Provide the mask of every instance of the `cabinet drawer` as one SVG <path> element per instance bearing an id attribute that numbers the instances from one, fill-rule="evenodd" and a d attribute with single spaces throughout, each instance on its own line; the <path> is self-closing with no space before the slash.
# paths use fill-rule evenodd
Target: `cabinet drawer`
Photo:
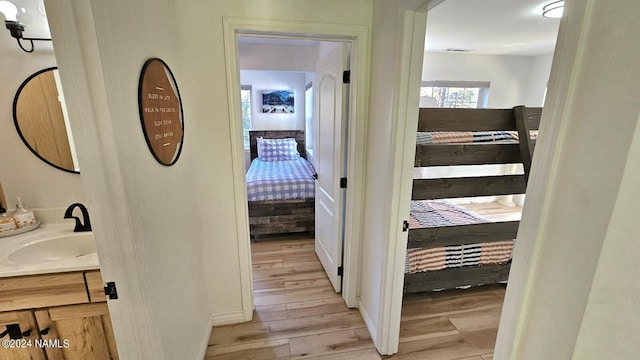
<path id="1" fill-rule="evenodd" d="M 104 283 L 99 270 L 85 272 L 85 276 L 89 298 L 90 302 L 94 303 L 97 302 L 107 302 L 107 297 L 104 292 Z"/>
<path id="2" fill-rule="evenodd" d="M 0 311 L 6 311 L 62 305 L 84 303 L 89 302 L 84 277 L 82 272 L 74 272 L 72 273 L 49 274 L 3 278 L 0 278 Z"/>

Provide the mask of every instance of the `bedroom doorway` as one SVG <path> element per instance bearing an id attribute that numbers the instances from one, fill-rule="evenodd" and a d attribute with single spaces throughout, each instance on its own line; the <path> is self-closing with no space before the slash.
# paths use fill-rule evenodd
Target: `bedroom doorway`
<path id="1" fill-rule="evenodd" d="M 248 153 L 246 184 L 248 203 L 249 230 L 252 242 L 265 241 L 298 240 L 309 236 L 314 242 L 313 249 L 336 293 L 341 292 L 342 280 L 346 194 L 345 181 L 348 167 L 347 148 L 348 82 L 343 75 L 349 67 L 349 47 L 348 43 L 286 38 L 260 38 L 244 36 L 238 38 L 243 132 L 245 147 Z M 262 254 L 252 254 L 254 265 L 262 267 Z M 291 140 L 291 155 L 277 147 Z M 283 105 L 277 104 L 288 100 L 278 96 L 284 92 L 290 103 Z M 262 247 L 252 243 L 252 252 L 259 251 Z M 271 155 L 268 145 L 277 150 L 277 156 Z M 290 261 L 285 264 L 294 266 L 297 261 Z M 263 287 L 254 283 L 254 289 Z"/>
<path id="2" fill-rule="evenodd" d="M 330 137 L 324 137 L 317 125 L 310 128 L 314 134 L 306 137 L 311 144 L 310 152 L 303 150 L 312 164 L 322 170 L 323 166 L 317 162 L 321 145 L 327 143 L 334 145 L 326 148 L 333 150 L 333 146 L 341 146 L 336 154 L 331 154 L 331 158 L 338 158 L 340 162 L 330 165 L 330 169 L 335 169 L 328 177 L 332 178 L 331 191 L 324 191 L 332 196 L 333 204 L 325 203 L 322 209 L 329 208 L 333 216 L 328 223 L 338 225 L 332 233 L 337 234 L 338 238 L 333 238 L 322 245 L 313 244 L 313 257 L 316 257 L 316 247 L 319 253 L 330 253 L 330 271 L 338 280 L 330 288 L 336 297 L 336 289 L 340 291 L 340 278 L 337 271 L 342 271 L 342 293 L 338 296 L 351 308 L 357 307 L 356 289 L 360 239 L 360 221 L 363 201 L 361 191 L 354 191 L 350 194 L 344 194 L 344 190 L 340 190 L 340 178 L 349 177 L 350 187 L 362 189 L 363 171 L 352 159 L 361 157 L 364 152 L 364 117 L 366 106 L 365 101 L 360 101 L 356 107 L 339 110 L 349 122 L 332 129 Z M 230 60 L 228 73 L 240 73 L 244 61 L 243 56 L 249 53 L 238 42 L 238 38 L 250 38 L 261 41 L 289 41 L 294 42 L 311 41 L 326 45 L 347 44 L 352 51 L 350 56 L 353 86 L 347 87 L 342 84 L 343 75 L 342 70 L 332 75 L 336 85 L 344 89 L 343 98 L 348 99 L 358 96 L 359 90 L 363 93 L 364 85 L 366 80 L 368 64 L 365 58 L 359 56 L 362 40 L 366 33 L 366 29 L 358 26 L 349 26 L 337 30 L 329 24 L 299 24 L 299 31 L 291 32 L 291 24 L 285 24 L 286 32 L 281 30 L 265 31 L 265 24 L 256 27 L 262 30 L 251 30 L 254 20 L 227 19 L 226 28 L 232 36 L 228 36 L 225 43 L 234 58 Z M 239 232 L 247 233 L 247 244 L 239 244 L 241 252 L 248 255 L 246 278 L 251 279 L 251 249 L 252 245 L 249 241 L 249 225 L 252 221 L 248 215 L 249 203 L 243 214 L 237 214 Z M 237 117 L 232 113 L 233 123 L 234 153 L 245 155 L 238 145 L 242 132 L 239 113 Z M 244 165 L 241 174 L 239 170 L 235 174 L 236 181 L 244 186 L 237 191 L 247 193 Z M 317 93 L 321 90 L 320 82 L 315 77 L 316 71 L 314 62 L 314 77 L 312 83 L 315 101 L 314 106 L 317 111 Z M 295 102 L 304 103 L 307 82 L 300 92 L 295 92 Z M 251 85 L 230 80 L 233 93 L 240 93 L 241 85 Z M 254 105 L 262 99 L 255 95 L 262 88 L 252 85 Z M 240 96 L 236 99 L 230 99 L 232 109 L 240 109 Z M 327 49 L 319 45 L 318 52 L 324 55 Z M 248 161 L 236 161 L 244 156 L 234 156 L 237 165 Z M 286 58 L 285 51 L 276 58 L 282 60 Z M 333 131 L 344 137 L 336 140 Z M 280 61 L 278 71 L 286 71 L 281 66 L 284 61 Z M 245 281 L 242 285 L 253 292 Z M 324 171 L 320 170 L 317 177 L 322 177 Z M 346 127 L 353 131 L 347 134 Z M 308 245 L 299 244 L 300 249 Z M 254 66 L 256 57 L 254 53 L 253 62 Z M 363 69 L 359 76 L 358 69 Z"/>

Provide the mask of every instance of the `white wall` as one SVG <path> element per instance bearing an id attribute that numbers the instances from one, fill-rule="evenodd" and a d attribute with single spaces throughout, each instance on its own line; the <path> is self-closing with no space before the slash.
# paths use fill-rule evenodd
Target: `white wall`
<path id="1" fill-rule="evenodd" d="M 305 72 L 281 71 L 240 70 L 240 81 L 242 85 L 251 85 L 252 89 L 251 119 L 252 123 L 252 130 L 305 130 L 305 104 L 304 100 L 305 86 Z M 262 90 L 293 90 L 295 98 L 294 103 L 294 114 L 288 114 L 280 113 L 272 114 L 262 113 Z"/>
<path id="2" fill-rule="evenodd" d="M 181 156 L 172 167 L 160 165 L 150 153 L 144 138 L 138 111 L 138 81 L 143 64 L 149 58 L 160 57 L 169 65 L 175 76 L 180 90 L 190 87 L 182 60 L 179 34 L 174 2 L 170 0 L 155 1 L 152 6 L 145 2 L 130 2 L 122 0 L 102 2 L 51 0 L 46 5 L 58 51 L 56 54 L 73 129 L 79 151 L 83 185 L 86 189 L 103 277 L 107 281 L 116 281 L 120 299 L 109 302 L 118 348 L 122 359 L 195 359 L 204 353 L 210 328 L 210 309 L 208 305 L 202 255 L 203 231 L 197 205 L 198 196 L 194 188 L 194 152 L 197 148 L 194 139 L 199 118 L 191 116 L 190 108 L 184 108 L 185 120 L 184 145 Z"/>
<path id="3" fill-rule="evenodd" d="M 529 82 L 532 66 L 533 57 L 521 56 L 503 56 L 468 54 L 460 54 L 429 52 L 425 52 L 422 80 L 427 81 L 445 80 L 450 81 L 485 81 L 490 82 L 490 88 L 488 108 L 510 108 L 517 105 L 525 104 L 529 90 Z"/>
<path id="4" fill-rule="evenodd" d="M 43 162 L 32 153 L 21 140 L 14 125 L 13 114 L 13 101 L 17 91 L 23 81 L 34 73 L 45 68 L 57 66 L 51 44 L 46 42 L 36 42 L 36 50 L 32 53 L 25 53 L 18 47 L 14 39 L 10 37 L 8 31 L 3 31 L 0 37 L 0 55 L 2 62 L 0 69 L 0 133 L 0 178 L 10 209 L 15 206 L 15 197 L 20 195 L 27 207 L 36 208 L 60 208 L 65 207 L 75 202 L 84 202 L 85 198 L 82 189 L 80 175 L 65 172 L 55 168 Z"/>
<path id="5" fill-rule="evenodd" d="M 399 30 L 397 22 L 398 1 L 375 0 L 373 16 L 371 67 L 372 76 L 370 81 L 369 118 L 366 154 L 366 175 L 365 192 L 364 217 L 362 232 L 360 293 L 360 306 L 366 315 L 365 320 L 371 329 L 385 326 L 381 322 L 383 280 L 387 255 L 388 234 L 390 225 L 390 211 L 391 185 L 393 137 L 395 128 L 392 119 L 393 86 L 396 82 L 397 70 L 395 51 L 397 38 L 395 36 Z"/>
<path id="6" fill-rule="evenodd" d="M 516 245 L 495 354 L 497 358 L 532 359 L 634 359 L 640 351 L 637 335 L 640 316 L 633 300 L 640 296 L 637 280 L 637 241 L 638 169 L 638 127 L 640 115 L 640 68 L 636 65 L 640 51 L 640 26 L 640 9 L 635 1 L 619 1 L 614 8 L 605 0 L 572 3 L 561 23 L 559 43 L 552 73 L 548 97 L 528 188 L 529 198 L 525 207 Z"/>
<path id="7" fill-rule="evenodd" d="M 526 99 L 523 105 L 535 107 L 542 107 L 545 93 L 550 74 L 553 57 L 553 53 L 534 57 L 532 60 L 532 65 L 530 75 L 528 81 L 529 85 L 527 91 Z"/>
<path id="8" fill-rule="evenodd" d="M 637 300 L 640 293 L 640 268 L 635 257 L 640 251 L 640 243 L 636 237 L 640 232 L 640 223 L 632 215 L 640 202 L 640 127 L 636 126 L 635 132 L 614 208 L 603 244 L 581 325 L 573 355 L 574 359 L 600 358 L 623 359 L 631 359 L 637 357 L 640 350 L 637 338 L 640 321 L 637 310 Z"/>
<path id="9" fill-rule="evenodd" d="M 236 0 L 212 1 L 190 0 L 181 2 L 176 8 L 182 38 L 183 66 L 183 82 L 190 85 L 182 87 L 187 118 L 192 129 L 191 140 L 194 145 L 194 168 L 197 173 L 195 183 L 198 201 L 197 209 L 203 220 L 201 227 L 204 235 L 201 257 L 205 258 L 205 274 L 209 296 L 209 305 L 217 324 L 242 321 L 244 312 L 240 279 L 241 273 L 238 246 L 238 241 L 249 241 L 238 233 L 235 214 L 237 206 L 243 206 L 244 199 L 234 192 L 234 180 L 233 176 L 228 97 L 238 94 L 228 94 L 226 77 L 238 75 L 225 73 L 225 50 L 223 38 L 223 17 L 266 19 L 273 18 L 297 21 L 371 25 L 371 2 L 367 0 L 357 0 L 346 2 L 339 0 L 331 0 L 320 2 L 309 0 L 278 0 L 267 3 L 256 0 Z"/>
<path id="10" fill-rule="evenodd" d="M 316 47 L 311 45 L 281 45 L 265 44 L 245 43 L 239 42 L 238 51 L 240 69 L 253 70 L 275 70 L 304 72 L 309 71 L 314 71 L 316 59 Z"/>
<path id="11" fill-rule="evenodd" d="M 518 105 L 541 107 L 551 68 L 553 53 L 536 56 L 518 56 L 463 54 L 448 53 L 426 52 L 424 62 L 422 80 L 427 81 L 443 80 L 448 81 L 485 81 L 490 82 L 489 108 L 508 108 Z"/>

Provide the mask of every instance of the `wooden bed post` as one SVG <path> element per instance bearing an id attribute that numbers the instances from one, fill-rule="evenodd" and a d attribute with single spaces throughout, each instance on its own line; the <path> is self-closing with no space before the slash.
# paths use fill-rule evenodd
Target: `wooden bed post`
<path id="1" fill-rule="evenodd" d="M 530 129 L 538 129 L 542 110 L 542 108 L 528 108 L 521 105 L 513 108 L 519 139 L 519 143 L 523 166 L 524 166 L 525 179 L 528 181 L 535 142 L 531 140 Z"/>

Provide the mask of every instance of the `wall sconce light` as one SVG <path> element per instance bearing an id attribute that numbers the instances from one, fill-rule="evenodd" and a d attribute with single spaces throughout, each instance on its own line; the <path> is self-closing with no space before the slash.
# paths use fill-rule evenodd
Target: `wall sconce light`
<path id="1" fill-rule="evenodd" d="M 543 17 L 552 18 L 561 18 L 563 14 L 564 4 L 564 0 L 560 0 L 558 1 L 554 1 L 544 6 L 543 5 L 542 14 Z"/>
<path id="2" fill-rule="evenodd" d="M 5 0 L 0 0 L 0 11 L 5 17 L 5 24 L 7 29 L 9 29 L 11 36 L 17 40 L 19 46 L 24 52 L 30 53 L 34 51 L 34 41 L 51 41 L 51 38 L 31 38 L 23 37 L 23 32 L 25 28 L 17 19 L 18 10 L 16 6 L 12 2 Z M 30 43 L 30 48 L 25 48 L 22 43 L 23 40 Z"/>

